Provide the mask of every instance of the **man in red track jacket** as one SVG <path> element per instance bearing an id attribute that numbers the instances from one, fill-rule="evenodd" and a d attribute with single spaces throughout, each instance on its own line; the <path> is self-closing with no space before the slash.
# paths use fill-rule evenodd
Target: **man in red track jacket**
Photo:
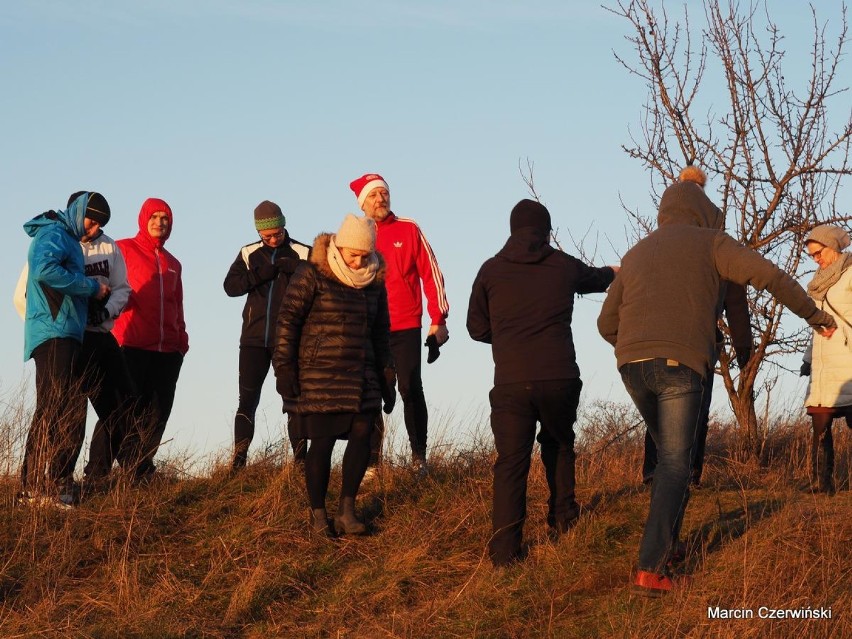
<path id="1" fill-rule="evenodd" d="M 378 234 L 376 247 L 387 264 L 386 284 L 390 317 L 391 347 L 396 366 L 399 390 L 404 406 L 404 418 L 412 451 L 413 464 L 421 473 L 425 472 L 428 416 L 421 376 L 421 339 L 422 297 L 425 292 L 430 325 L 428 336 L 434 336 L 435 347 L 441 346 L 449 338 L 446 322 L 449 308 L 444 288 L 444 279 L 430 245 L 414 220 L 398 217 L 391 211 L 388 185 L 381 175 L 368 173 L 351 182 L 350 186 L 365 214 L 377 223 Z M 372 466 L 378 463 L 383 433 L 383 425 L 379 417 L 374 434 L 371 461 Z"/>

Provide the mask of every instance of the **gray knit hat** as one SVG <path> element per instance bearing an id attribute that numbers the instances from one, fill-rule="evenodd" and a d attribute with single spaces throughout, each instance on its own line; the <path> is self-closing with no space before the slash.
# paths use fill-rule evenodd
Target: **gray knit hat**
<path id="1" fill-rule="evenodd" d="M 826 224 L 815 227 L 806 238 L 805 243 L 811 242 L 815 242 L 839 252 L 841 252 L 850 245 L 850 235 L 843 229 L 836 226 Z"/>
<path id="2" fill-rule="evenodd" d="M 335 243 L 338 248 L 347 248 L 372 252 L 375 252 L 376 232 L 376 225 L 373 219 L 364 216 L 358 217 L 350 213 L 345 218 L 334 239 Z"/>

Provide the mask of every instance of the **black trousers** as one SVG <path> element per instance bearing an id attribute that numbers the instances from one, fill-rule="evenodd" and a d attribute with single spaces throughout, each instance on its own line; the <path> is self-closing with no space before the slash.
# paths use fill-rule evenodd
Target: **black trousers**
<path id="1" fill-rule="evenodd" d="M 131 409 L 136 392 L 122 352 L 114 336 L 109 332 L 85 331 L 82 348 L 83 376 L 83 389 L 98 417 L 90 444 L 89 459 L 84 472 L 89 477 L 103 477 L 110 472 L 122 442 L 127 434 L 132 416 Z"/>
<path id="2" fill-rule="evenodd" d="M 538 437 L 549 490 L 547 523 L 558 528 L 570 524 L 579 514 L 579 508 L 575 500 L 575 463 L 573 426 L 576 419 L 582 383 L 580 378 L 501 385 L 495 386 L 490 393 L 491 413 L 491 425 L 498 457 L 494 465 L 493 492 L 492 536 L 489 542 L 489 553 L 493 563 L 500 565 L 508 563 L 520 556 L 523 525 L 525 520 L 527 483 L 536 431 L 536 423 L 540 421 L 541 427 Z"/>
<path id="3" fill-rule="evenodd" d="M 375 419 L 373 414 L 358 414 L 353 420 L 342 462 L 342 476 L 341 497 L 355 497 L 357 493 L 368 465 L 370 449 L 370 437 Z M 312 509 L 326 508 L 325 504 L 330 476 L 333 449 L 337 440 L 336 436 L 311 438 L 305 460 L 305 470 L 306 486 L 310 503 Z"/>
<path id="4" fill-rule="evenodd" d="M 254 436 L 256 411 L 259 404 L 263 385 L 272 362 L 273 348 L 245 346 L 241 345 L 239 352 L 239 403 L 234 422 L 234 449 L 233 466 L 237 468 L 245 466 L 249 448 Z M 307 446 L 307 440 L 295 436 L 288 419 L 288 433 L 295 460 L 304 460 Z"/>
<path id="5" fill-rule="evenodd" d="M 121 465 L 132 470 L 138 476 L 143 476 L 155 471 L 153 460 L 159 447 L 173 406 L 176 387 L 183 361 L 183 355 L 177 352 L 159 352 L 127 347 L 121 347 L 132 380 L 138 394 L 134 403 L 132 425 L 118 453 L 118 460 Z"/>
<path id="6" fill-rule="evenodd" d="M 421 369 L 422 349 L 420 328 L 390 332 L 390 345 L 396 368 L 398 389 L 403 402 L 405 424 L 413 457 L 425 461 L 427 446 L 428 414 L 422 380 Z M 375 423 L 371 440 L 370 465 L 379 464 L 384 433 L 384 423 L 380 412 Z"/>
<path id="7" fill-rule="evenodd" d="M 32 355 L 36 369 L 36 406 L 26 441 L 21 474 L 23 490 L 43 490 L 72 477 L 85 437 L 85 423 L 86 401 L 80 382 L 81 371 L 80 362 L 81 343 L 73 338 L 56 338 L 45 341 L 34 349 Z"/>

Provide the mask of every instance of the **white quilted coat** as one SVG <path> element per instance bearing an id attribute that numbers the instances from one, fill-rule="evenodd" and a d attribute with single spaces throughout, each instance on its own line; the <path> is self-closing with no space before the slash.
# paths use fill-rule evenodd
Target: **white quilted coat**
<path id="1" fill-rule="evenodd" d="M 816 302 L 818 307 L 833 315 L 838 327 L 833 336 L 827 339 L 814 332 L 811 345 L 803 360 L 812 364 L 812 372 L 805 406 L 852 406 L 852 325 L 852 268 L 847 268 L 838 281 L 829 290 L 825 300 Z"/>

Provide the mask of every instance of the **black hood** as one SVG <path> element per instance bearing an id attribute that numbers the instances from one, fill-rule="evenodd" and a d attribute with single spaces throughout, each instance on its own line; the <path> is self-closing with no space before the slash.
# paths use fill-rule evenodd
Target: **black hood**
<path id="1" fill-rule="evenodd" d="M 540 229 L 533 227 L 521 227 L 513 232 L 502 249 L 498 252 L 497 256 L 510 262 L 527 264 L 538 263 L 553 253 L 555 249 L 548 243 L 549 233 L 545 233 Z"/>

